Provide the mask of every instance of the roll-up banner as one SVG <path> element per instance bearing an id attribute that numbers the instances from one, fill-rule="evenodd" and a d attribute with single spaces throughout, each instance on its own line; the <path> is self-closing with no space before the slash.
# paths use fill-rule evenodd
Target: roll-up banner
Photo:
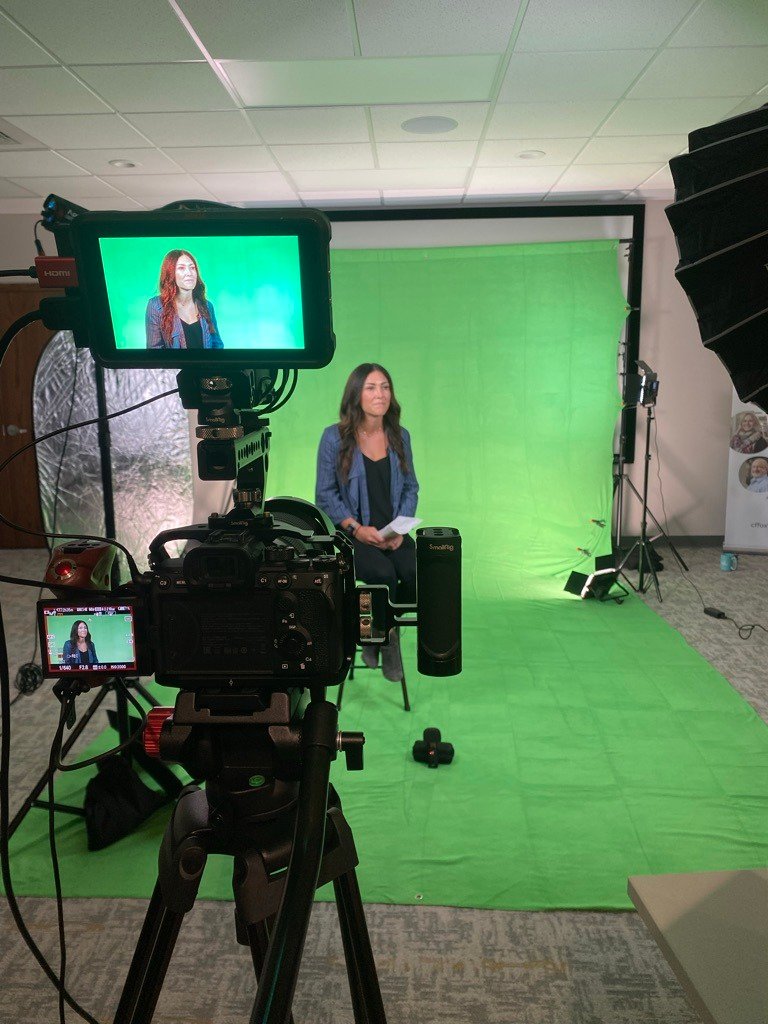
<path id="1" fill-rule="evenodd" d="M 729 439 L 727 498 L 724 549 L 736 552 L 768 552 L 768 415 L 756 405 L 742 402 L 734 391 Z"/>

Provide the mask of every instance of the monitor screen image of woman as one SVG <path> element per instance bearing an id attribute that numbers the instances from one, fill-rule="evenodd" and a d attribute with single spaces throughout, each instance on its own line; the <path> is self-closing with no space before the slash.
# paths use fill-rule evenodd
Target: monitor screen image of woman
<path id="1" fill-rule="evenodd" d="M 84 620 L 78 620 L 73 624 L 70 634 L 70 638 L 64 643 L 63 648 L 62 660 L 64 664 L 73 666 L 91 664 L 97 664 L 99 661 L 88 625 Z"/>
<path id="2" fill-rule="evenodd" d="M 147 349 L 219 349 L 224 347 L 217 325 L 213 304 L 206 298 L 206 291 L 197 261 L 191 253 L 182 249 L 174 249 L 166 254 L 161 265 L 158 290 L 159 294 L 148 301 L 145 320 Z"/>

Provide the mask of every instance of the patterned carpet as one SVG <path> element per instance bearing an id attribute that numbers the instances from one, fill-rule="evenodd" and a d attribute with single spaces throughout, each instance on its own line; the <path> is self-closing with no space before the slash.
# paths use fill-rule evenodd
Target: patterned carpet
<path id="1" fill-rule="evenodd" d="M 514 912 L 372 905 L 366 910 L 390 1024 L 524 1024 L 693 1024 L 697 1021 L 674 977 L 636 915 L 630 913 Z M 234 1024 L 248 1019 L 254 986 L 246 953 L 235 944 L 231 912 L 225 904 L 200 903 L 185 922 L 157 1012 L 155 1024 Z M 70 989 L 99 1020 L 111 1019 L 144 912 L 143 900 L 67 900 Z M 764 673 L 768 636 L 758 629 L 745 643 L 730 623 L 705 617 L 700 598 L 666 558 L 667 570 L 660 575 L 663 603 L 650 596 L 647 601 L 719 670 L 768 722 L 768 690 Z M 320 904 L 314 909 L 295 1004 L 296 1024 L 340 1024 L 352 1018 L 334 906 Z M 719 571 L 719 548 L 714 545 L 683 550 L 705 604 L 716 604 L 739 623 L 768 622 L 768 562 L 757 556 L 741 556 L 737 573 Z M 18 935 L 5 906 L 0 906 L 0 1024 L 35 1024 L 57 1020 L 56 997 Z M 12 802 L 15 806 L 42 769 L 57 710 L 46 688 L 19 701 L 13 708 Z M 12 669 L 31 656 L 34 591 L 1 587 Z M 21 908 L 43 949 L 56 962 L 57 936 L 53 900 L 24 899 Z M 0 572 L 34 577 L 45 561 L 42 553 L 0 551 Z M 101 731 L 102 722 L 95 722 L 91 734 Z"/>

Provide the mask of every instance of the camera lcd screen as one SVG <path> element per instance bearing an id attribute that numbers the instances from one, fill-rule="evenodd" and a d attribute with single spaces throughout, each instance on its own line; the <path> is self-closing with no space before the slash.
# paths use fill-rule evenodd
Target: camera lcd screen
<path id="1" fill-rule="evenodd" d="M 328 364 L 334 349 L 330 307 L 329 256 L 330 227 L 324 217 L 314 211 L 231 211 L 82 214 L 71 225 L 83 304 L 82 311 L 87 336 L 81 339 L 105 365 L 153 367 L 218 366 L 259 366 L 314 367 Z"/>
<path id="2" fill-rule="evenodd" d="M 40 623 L 45 676 L 56 676 L 77 673 L 134 673 L 138 671 L 135 640 L 134 608 L 128 603 L 82 606 L 40 602 Z"/>

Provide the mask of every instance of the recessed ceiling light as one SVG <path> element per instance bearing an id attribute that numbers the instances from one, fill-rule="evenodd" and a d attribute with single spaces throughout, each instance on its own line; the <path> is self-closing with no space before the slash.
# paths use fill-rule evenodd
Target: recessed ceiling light
<path id="1" fill-rule="evenodd" d="M 109 160 L 109 165 L 118 168 L 133 168 L 137 166 L 136 163 L 127 160 L 119 159 Z"/>
<path id="2" fill-rule="evenodd" d="M 458 122 L 454 119 L 446 116 L 431 115 L 427 116 L 421 116 L 408 119 L 402 122 L 401 126 L 404 131 L 415 134 L 433 134 L 446 133 L 452 131 L 458 126 Z"/>
<path id="3" fill-rule="evenodd" d="M 518 158 L 522 159 L 529 160 L 540 158 L 546 156 L 546 152 L 539 150 L 527 150 L 529 151 L 524 151 L 518 154 Z"/>

